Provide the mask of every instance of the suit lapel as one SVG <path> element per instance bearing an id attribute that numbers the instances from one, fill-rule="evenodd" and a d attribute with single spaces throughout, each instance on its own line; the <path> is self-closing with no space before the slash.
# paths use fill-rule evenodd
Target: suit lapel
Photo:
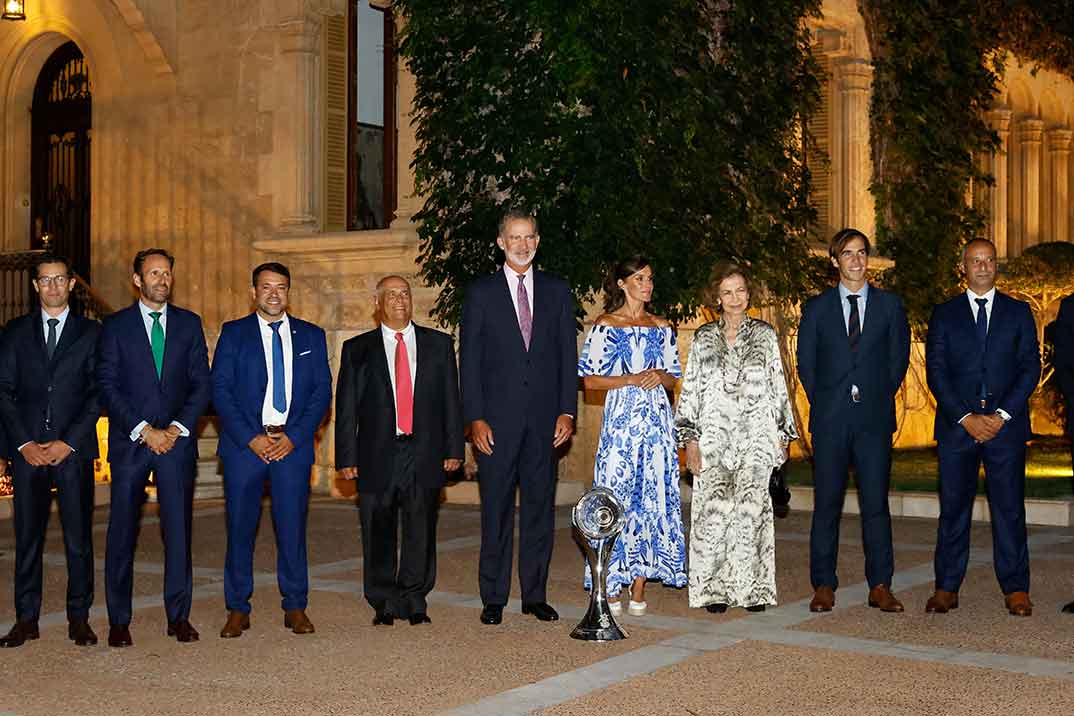
<path id="1" fill-rule="evenodd" d="M 415 406 L 419 403 L 418 398 L 424 388 L 427 381 L 428 365 L 428 360 L 430 359 L 428 343 L 428 334 L 425 328 L 415 325 L 416 360 L 413 393 Z"/>
<path id="2" fill-rule="evenodd" d="M 291 359 L 292 387 L 290 408 L 293 408 L 305 391 L 301 386 L 303 377 L 299 367 L 304 365 L 304 361 L 299 360 L 299 355 L 308 348 L 308 333 L 304 325 L 288 314 L 288 322 L 291 334 Z M 289 412 L 289 416 L 293 413 Z"/>
<path id="3" fill-rule="evenodd" d="M 372 370 L 386 391 L 387 401 L 387 409 L 390 413 L 393 426 L 397 424 L 395 405 L 395 395 L 388 366 L 384 343 L 383 330 L 379 325 L 371 335 L 371 344 L 368 349 L 371 353 L 368 359 Z"/>
<path id="4" fill-rule="evenodd" d="M 35 348 L 34 350 L 39 352 L 40 356 L 40 360 L 42 364 L 47 363 L 47 353 L 45 345 L 45 338 L 41 313 L 39 309 L 35 309 L 31 314 L 31 321 L 33 329 Z"/>
<path id="5" fill-rule="evenodd" d="M 50 368 L 54 366 L 56 362 L 73 343 L 77 341 L 83 330 L 84 324 L 81 318 L 71 313 L 69 313 L 50 363 Z M 43 333 L 43 326 L 40 320 L 37 323 L 38 330 Z"/>
<path id="6" fill-rule="evenodd" d="M 538 341 L 550 319 L 551 309 L 549 305 L 546 278 L 544 274 L 535 269 L 533 282 L 534 288 L 531 300 L 533 307 L 533 323 L 530 347 L 531 351 L 534 343 Z"/>
<path id="7" fill-rule="evenodd" d="M 161 378 L 156 376 L 155 364 L 153 359 L 151 347 L 138 300 L 129 309 L 130 311 L 128 331 L 134 343 L 133 350 L 138 360 L 149 366 L 150 371 L 160 385 Z M 165 362 L 167 357 L 167 333 L 166 331 L 165 350 Z"/>
<path id="8" fill-rule="evenodd" d="M 252 368 L 253 374 L 259 393 L 263 395 L 268 388 L 268 375 L 266 365 L 266 357 L 258 318 L 256 313 L 250 313 L 245 328 L 245 340 L 253 347 L 252 352 L 261 359 L 254 361 L 255 365 Z"/>

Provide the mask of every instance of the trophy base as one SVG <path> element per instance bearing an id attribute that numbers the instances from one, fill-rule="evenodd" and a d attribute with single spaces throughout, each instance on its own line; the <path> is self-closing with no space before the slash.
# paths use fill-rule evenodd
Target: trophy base
<path id="1" fill-rule="evenodd" d="M 629 636 L 626 631 L 613 622 L 607 627 L 578 625 L 571 633 L 570 636 L 575 639 L 591 641 L 613 641 L 625 639 Z"/>

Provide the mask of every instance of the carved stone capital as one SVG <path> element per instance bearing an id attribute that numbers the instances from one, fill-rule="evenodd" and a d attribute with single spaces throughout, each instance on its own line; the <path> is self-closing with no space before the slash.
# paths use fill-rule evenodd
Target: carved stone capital
<path id="1" fill-rule="evenodd" d="M 1052 129 L 1047 132 L 1047 147 L 1052 153 L 1061 155 L 1068 154 L 1071 148 L 1072 139 L 1074 139 L 1074 131 L 1066 129 Z"/>
<path id="2" fill-rule="evenodd" d="M 839 86 L 841 91 L 846 94 L 868 93 L 871 88 L 873 73 L 873 66 L 865 60 L 860 58 L 852 58 L 838 65 Z"/>
<path id="3" fill-rule="evenodd" d="M 304 16 L 286 18 L 279 24 L 280 32 L 280 45 L 282 53 L 301 53 L 312 54 L 317 51 L 318 37 L 320 25 L 316 19 Z"/>
<path id="4" fill-rule="evenodd" d="M 1009 109 L 1001 108 L 995 108 L 986 112 L 985 116 L 991 128 L 1001 135 L 1001 139 L 1005 133 L 1009 131 L 1012 113 Z"/>
<path id="5" fill-rule="evenodd" d="M 1016 132 L 1019 142 L 1023 145 L 1030 145 L 1034 144 L 1038 145 L 1042 142 L 1044 122 L 1038 119 L 1024 119 L 1018 124 Z"/>

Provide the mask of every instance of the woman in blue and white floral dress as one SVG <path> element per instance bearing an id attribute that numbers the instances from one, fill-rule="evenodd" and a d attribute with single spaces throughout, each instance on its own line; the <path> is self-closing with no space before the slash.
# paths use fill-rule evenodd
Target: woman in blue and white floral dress
<path id="1" fill-rule="evenodd" d="M 674 329 L 663 319 L 646 311 L 653 289 L 653 272 L 647 260 L 637 255 L 618 263 L 605 284 L 605 313 L 597 319 L 584 344 L 578 367 L 587 390 L 607 390 L 603 420 L 594 471 L 594 485 L 610 488 L 625 508 L 625 523 L 613 550 L 607 572 L 607 593 L 614 600 L 624 585 L 630 589 L 629 613 L 639 616 L 645 613 L 645 580 L 656 580 L 681 589 L 687 582 L 679 484 L 679 469 L 672 409 L 668 394 L 682 373 Z M 610 600 L 613 613 L 621 613 L 621 601 Z M 588 567 L 585 576 L 585 588 L 592 586 Z"/>

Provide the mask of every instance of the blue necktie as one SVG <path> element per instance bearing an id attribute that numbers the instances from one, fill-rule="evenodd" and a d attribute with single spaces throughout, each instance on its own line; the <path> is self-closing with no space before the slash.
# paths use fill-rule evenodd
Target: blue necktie
<path id="1" fill-rule="evenodd" d="M 272 370 L 273 386 L 272 407 L 282 414 L 287 408 L 284 359 L 282 339 L 279 331 L 282 325 L 282 321 L 277 321 L 268 324 L 273 331 L 272 346 Z"/>
<path id="2" fill-rule="evenodd" d="M 986 307 L 987 299 L 981 298 L 974 299 L 978 306 L 976 321 L 976 335 L 979 348 L 983 353 L 986 347 L 988 327 L 987 314 Z"/>

